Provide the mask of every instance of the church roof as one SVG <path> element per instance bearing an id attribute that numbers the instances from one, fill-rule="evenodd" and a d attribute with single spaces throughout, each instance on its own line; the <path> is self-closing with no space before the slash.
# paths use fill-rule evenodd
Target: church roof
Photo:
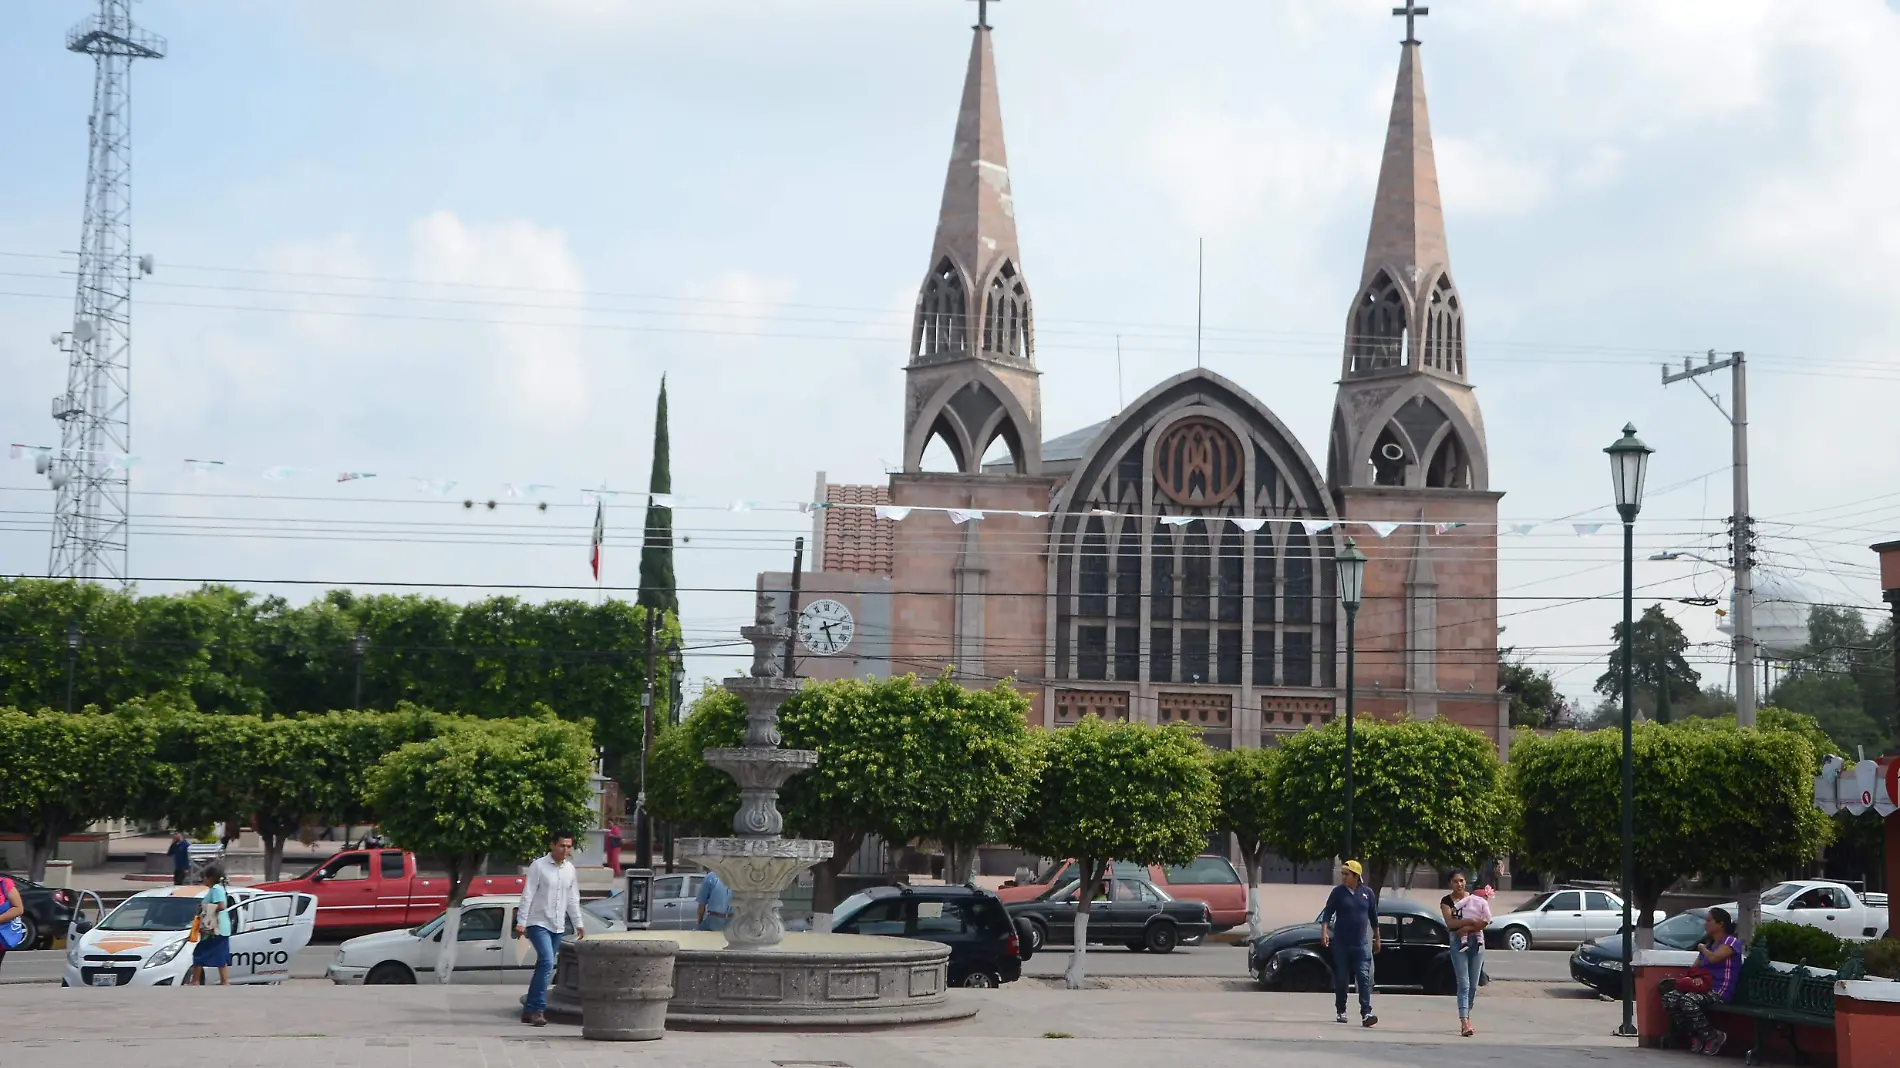
<path id="1" fill-rule="evenodd" d="M 892 520 L 878 518 L 873 510 L 863 505 L 887 505 L 891 503 L 888 487 L 880 485 L 852 485 L 828 484 L 825 489 L 825 503 L 857 505 L 861 507 L 825 508 L 823 514 L 823 552 L 819 570 L 889 577 L 892 572 L 896 523 Z"/>
<path id="2" fill-rule="evenodd" d="M 991 32 L 987 25 L 975 28 L 951 156 L 946 176 L 935 243 L 935 256 L 951 253 L 971 276 L 971 285 L 981 285 L 994 263 L 1008 257 L 1021 267 L 1011 195 Z"/>
<path id="3" fill-rule="evenodd" d="M 1385 144 L 1361 281 L 1362 285 L 1384 266 L 1403 271 L 1410 266 L 1428 272 L 1435 266 L 1448 266 L 1448 250 L 1429 121 L 1419 42 L 1410 39 L 1404 43 Z M 1406 280 L 1417 285 L 1416 276 Z"/>
<path id="4" fill-rule="evenodd" d="M 1106 419 L 1043 442 L 1041 455 L 1043 468 L 1047 472 L 1052 464 L 1060 465 L 1053 474 L 1065 472 L 1086 453 L 1088 447 L 1112 420 Z M 1013 462 L 1006 457 L 1001 461 L 987 462 L 982 466 L 985 473 L 1006 473 L 1013 470 Z"/>

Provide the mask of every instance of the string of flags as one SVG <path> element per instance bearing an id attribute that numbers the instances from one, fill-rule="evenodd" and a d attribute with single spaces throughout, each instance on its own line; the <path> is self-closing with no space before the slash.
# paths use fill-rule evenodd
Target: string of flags
<path id="1" fill-rule="evenodd" d="M 608 499 L 627 498 L 630 505 L 672 509 L 710 509 L 735 513 L 789 511 L 807 514 L 824 509 L 870 509 L 878 520 L 901 522 L 916 514 L 942 514 L 958 526 L 1002 516 L 1038 519 L 1054 514 L 1049 510 L 1006 510 L 836 502 L 736 500 L 719 500 L 600 487 L 577 489 L 581 506 L 595 508 L 597 521 Z M 259 477 L 272 483 L 316 479 L 340 484 L 407 482 L 418 494 L 446 496 L 464 483 L 454 479 L 416 476 L 384 477 L 376 472 L 352 470 L 328 471 L 306 467 L 278 465 L 258 469 Z M 1158 515 L 1152 518 L 1173 529 L 1199 522 L 1228 522 L 1248 533 L 1258 532 L 1270 522 L 1285 522 L 1312 534 L 1323 534 L 1342 521 L 1312 517 Z M 1471 526 L 1489 527 L 1493 524 L 1424 520 L 1390 521 L 1351 520 L 1351 525 L 1369 528 L 1382 540 L 1402 528 L 1427 528 L 1439 536 Z M 556 484 L 503 482 L 503 496 L 519 501 L 567 491 Z M 236 477 L 236 470 L 221 460 L 186 458 L 182 466 L 196 478 Z M 54 447 L 13 443 L 7 453 L 12 460 L 32 458 L 39 473 L 46 473 L 52 462 Z M 1522 537 L 1560 521 L 1505 521 L 1495 525 L 1499 534 Z M 1610 524 L 1606 522 L 1569 522 L 1575 537 L 1593 536 Z M 142 461 L 139 454 L 111 454 L 107 462 L 128 472 Z M 1082 514 L 1093 516 L 1148 519 L 1146 515 L 1095 507 Z"/>

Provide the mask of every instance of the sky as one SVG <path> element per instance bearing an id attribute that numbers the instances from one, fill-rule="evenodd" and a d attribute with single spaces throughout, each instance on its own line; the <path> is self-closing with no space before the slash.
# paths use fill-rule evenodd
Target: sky
<path id="1" fill-rule="evenodd" d="M 957 0 L 417 0 L 401 3 L 144 0 L 134 16 L 170 48 L 133 72 L 134 246 L 158 267 L 135 291 L 132 573 L 147 592 L 221 579 L 303 600 L 325 584 L 457 583 L 443 595 L 589 596 L 587 488 L 644 489 L 656 388 L 669 381 L 674 492 L 708 501 L 802 501 L 820 469 L 834 481 L 878 482 L 899 458 L 907 323 L 930 248 L 975 8 Z M 1631 422 L 1654 449 L 1638 556 L 1680 548 L 1726 561 L 1730 438 L 1724 418 L 1687 382 L 1663 388 L 1657 367 L 1709 349 L 1749 353 L 1752 493 L 1764 562 L 1793 600 L 1879 607 L 1870 543 L 1900 537 L 1899 371 L 1889 326 L 1900 240 L 1890 102 L 1900 98 L 1900 10 L 1883 0 L 1442 0 L 1419 25 L 1444 206 L 1503 520 L 1541 525 L 1501 547 L 1502 638 L 1582 698 L 1603 667 L 1621 579 L 1614 526 L 1585 537 L 1571 523 L 1613 522 L 1605 447 Z M 1403 25 L 1371 0 L 1196 0 L 1164 7 L 1116 0 L 1008 0 L 990 8 L 1024 268 L 1035 297 L 1045 427 L 1050 437 L 1100 420 L 1194 359 L 1197 242 L 1205 241 L 1203 360 L 1265 401 L 1323 466 L 1345 311 L 1355 291 Z M 93 9 L 79 0 L 13 0 L 0 20 L 0 439 L 56 445 L 47 400 L 64 387 L 64 361 L 47 337 L 70 326 L 93 66 L 62 48 L 64 30 Z M 675 513 L 690 675 L 726 675 L 756 571 L 784 569 L 806 516 L 715 507 Z M 1727 596 L 1720 565 L 1639 560 L 1635 583 L 1682 622 L 1713 682 L 1727 670 L 1716 611 L 1667 598 Z M 29 462 L 0 460 L 0 574 L 44 574 L 52 496 Z M 640 500 L 608 496 L 605 586 L 636 584 Z"/>

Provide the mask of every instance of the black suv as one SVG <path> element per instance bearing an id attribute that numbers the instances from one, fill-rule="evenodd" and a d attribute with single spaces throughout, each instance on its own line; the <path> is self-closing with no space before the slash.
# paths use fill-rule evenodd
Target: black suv
<path id="1" fill-rule="evenodd" d="M 1022 964 L 1021 945 L 1009 915 L 993 892 L 969 886 L 878 886 L 853 895 L 838 904 L 831 929 L 837 933 L 913 938 L 943 943 L 951 948 L 947 981 L 954 986 L 988 988 L 1020 979 Z"/>

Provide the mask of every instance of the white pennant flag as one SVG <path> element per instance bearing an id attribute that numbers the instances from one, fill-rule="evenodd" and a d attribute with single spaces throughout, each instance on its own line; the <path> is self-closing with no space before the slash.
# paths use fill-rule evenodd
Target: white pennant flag
<path id="1" fill-rule="evenodd" d="M 1179 527 L 1187 525 L 1195 521 L 1196 517 L 1188 516 L 1161 516 L 1159 521 L 1163 524 L 1172 527 Z"/>
<path id="2" fill-rule="evenodd" d="M 135 454 L 122 453 L 114 456 L 111 462 L 115 466 L 128 471 L 138 462 L 139 456 Z"/>
<path id="3" fill-rule="evenodd" d="M 1572 523 L 1573 529 L 1578 536 L 1587 536 L 1596 534 L 1606 523 L 1598 523 Z"/>
<path id="4" fill-rule="evenodd" d="M 1230 521 L 1241 530 L 1251 533 L 1257 532 L 1263 528 L 1267 521 L 1264 517 L 1230 517 Z"/>
<path id="5" fill-rule="evenodd" d="M 751 512 L 754 508 L 756 502 L 738 500 L 731 503 L 729 510 L 735 513 Z"/>
<path id="6" fill-rule="evenodd" d="M 187 459 L 184 462 L 196 477 L 202 477 L 217 473 L 223 465 L 223 461 Z"/>
<path id="7" fill-rule="evenodd" d="M 286 466 L 274 466 L 264 470 L 262 477 L 272 481 L 281 481 L 301 473 L 299 469 Z"/>
<path id="8" fill-rule="evenodd" d="M 676 508 L 679 499 L 678 495 L 654 493 L 649 495 L 649 506 L 659 508 Z"/>
<path id="9" fill-rule="evenodd" d="M 11 444 L 9 447 L 9 458 L 16 460 L 22 458 L 25 447 L 19 444 Z"/>
<path id="10" fill-rule="evenodd" d="M 509 498 L 519 498 L 523 495 L 521 487 L 513 483 L 504 483 L 504 488 L 505 496 Z"/>
<path id="11" fill-rule="evenodd" d="M 1533 521 L 1526 523 L 1519 523 L 1510 525 L 1507 530 L 1508 534 L 1520 536 L 1527 535 L 1533 531 L 1539 525 Z"/>
<path id="12" fill-rule="evenodd" d="M 1014 514 L 1020 517 L 1027 518 L 1041 518 L 1049 515 L 1049 511 L 1016 511 Z"/>
<path id="13" fill-rule="evenodd" d="M 1371 522 L 1367 524 L 1382 539 L 1388 537 L 1402 525 L 1394 522 Z"/>
<path id="14" fill-rule="evenodd" d="M 947 509 L 946 511 L 953 524 L 961 525 L 973 521 L 978 521 L 984 518 L 985 513 L 981 510 L 969 509 Z"/>
<path id="15" fill-rule="evenodd" d="M 912 510 L 909 506 L 896 506 L 880 505 L 874 507 L 874 514 L 876 518 L 882 520 L 901 521 L 908 517 Z"/>
<path id="16" fill-rule="evenodd" d="M 1311 533 L 1316 534 L 1324 533 L 1333 528 L 1335 523 L 1329 522 L 1323 523 L 1306 523 L 1307 530 Z"/>
<path id="17" fill-rule="evenodd" d="M 1090 510 L 1089 514 L 1099 516 L 1114 516 L 1118 514 L 1114 510 L 1103 508 L 1096 508 Z"/>
<path id="18" fill-rule="evenodd" d="M 1466 526 L 1464 522 L 1443 522 L 1435 524 L 1434 533 L 1441 535 L 1448 533 L 1452 530 Z"/>

